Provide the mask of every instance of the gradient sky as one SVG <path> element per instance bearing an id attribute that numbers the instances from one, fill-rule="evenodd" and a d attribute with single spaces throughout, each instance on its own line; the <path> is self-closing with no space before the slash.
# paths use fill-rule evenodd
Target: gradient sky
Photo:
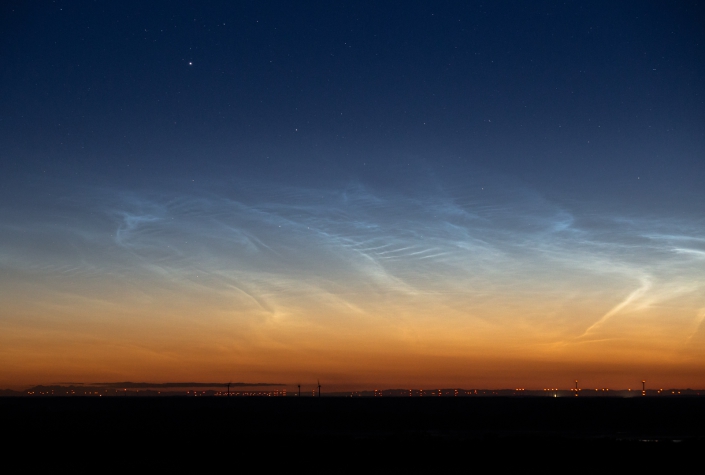
<path id="1" fill-rule="evenodd" d="M 0 388 L 63 381 L 250 381 L 310 385 L 320 378 L 325 390 L 383 387 L 569 387 L 576 377 L 587 386 L 638 387 L 642 378 L 660 386 L 705 387 L 705 8 L 701 2 L 423 2 L 125 2 L 118 1 L 3 1 L 0 16 Z"/>

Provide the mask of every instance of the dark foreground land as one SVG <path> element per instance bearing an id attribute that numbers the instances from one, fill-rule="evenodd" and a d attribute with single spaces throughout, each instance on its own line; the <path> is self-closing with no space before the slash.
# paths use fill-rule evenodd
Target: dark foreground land
<path id="1" fill-rule="evenodd" d="M 303 458 L 335 459 L 344 464 L 364 464 L 371 460 L 383 460 L 397 467 L 493 458 L 496 464 L 555 463 L 561 457 L 577 453 L 579 464 L 594 462 L 607 454 L 637 455 L 629 464 L 648 464 L 653 457 L 667 458 L 677 466 L 684 455 L 705 454 L 705 398 L 662 399 L 652 398 L 400 398 L 196 398 L 175 397 L 169 398 L 0 398 L 0 422 L 4 435 L 17 444 L 35 446 L 39 455 L 54 450 L 59 458 L 76 449 L 86 456 L 100 455 L 115 460 L 127 460 L 134 456 L 155 464 L 208 463 L 223 457 L 229 461 L 255 458 L 264 450 L 268 455 L 259 461 L 264 464 L 287 464 Z"/>

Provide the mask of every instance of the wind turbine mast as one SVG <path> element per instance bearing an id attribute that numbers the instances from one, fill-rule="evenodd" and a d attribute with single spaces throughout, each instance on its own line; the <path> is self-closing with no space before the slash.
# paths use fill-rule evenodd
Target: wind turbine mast
<path id="1" fill-rule="evenodd" d="M 298 397 L 302 396 L 301 395 L 301 385 L 299 384 L 297 385 L 298 389 Z"/>
<path id="2" fill-rule="evenodd" d="M 321 389 L 320 380 L 318 380 L 318 395 L 319 399 L 321 395 Z"/>

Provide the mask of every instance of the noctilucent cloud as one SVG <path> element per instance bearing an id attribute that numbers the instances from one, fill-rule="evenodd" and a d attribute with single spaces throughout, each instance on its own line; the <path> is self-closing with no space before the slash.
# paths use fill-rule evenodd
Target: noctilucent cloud
<path id="1" fill-rule="evenodd" d="M 705 10 L 695 2 L 658 7 L 637 2 L 543 2 L 539 4 L 430 2 L 351 2 L 295 5 L 288 2 L 124 3 L 58 2 L 11 3 L 0 8 L 0 382 L 5 388 L 60 381 L 247 381 L 313 384 L 318 378 L 330 388 L 409 387 L 563 387 L 578 379 L 590 386 L 637 387 L 643 378 L 662 386 L 705 386 L 705 61 Z"/>

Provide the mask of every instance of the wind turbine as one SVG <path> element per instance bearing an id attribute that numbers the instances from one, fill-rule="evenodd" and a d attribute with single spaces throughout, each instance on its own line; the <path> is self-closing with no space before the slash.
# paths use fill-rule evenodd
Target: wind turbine
<path id="1" fill-rule="evenodd" d="M 229 398 L 230 394 L 230 388 L 231 382 L 230 382 L 228 383 L 227 384 L 227 395 Z"/>
<path id="2" fill-rule="evenodd" d="M 299 384 L 297 385 L 298 389 L 298 397 L 302 396 L 301 395 L 301 385 Z"/>
<path id="3" fill-rule="evenodd" d="M 320 380 L 318 380 L 318 395 L 319 399 L 321 395 L 321 389 Z"/>

